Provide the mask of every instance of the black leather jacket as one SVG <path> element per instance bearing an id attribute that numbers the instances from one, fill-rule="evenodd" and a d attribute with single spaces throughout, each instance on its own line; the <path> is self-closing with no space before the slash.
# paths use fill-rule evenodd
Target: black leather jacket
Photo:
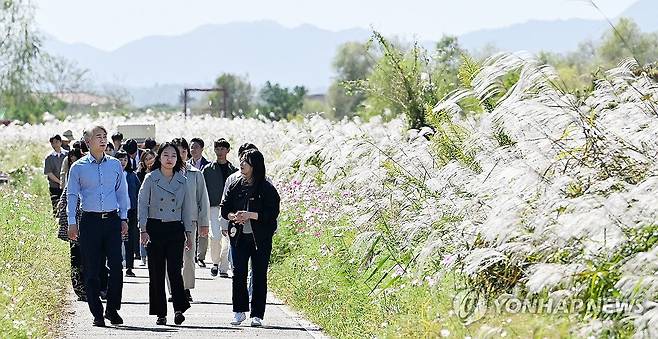
<path id="1" fill-rule="evenodd" d="M 243 179 L 240 179 L 229 187 L 220 205 L 222 217 L 228 220 L 228 214 L 243 210 L 258 213 L 258 220 L 252 219 L 250 222 L 257 247 L 266 246 L 271 246 L 272 238 L 277 226 L 277 220 L 280 210 L 280 197 L 276 189 L 272 184 L 265 180 L 253 187 L 249 187 L 243 183 Z M 229 238 L 233 247 L 239 242 L 241 237 L 245 236 L 242 232 L 242 225 L 236 224 L 229 220 Z M 237 234 L 231 237 L 231 227 L 237 228 Z"/>

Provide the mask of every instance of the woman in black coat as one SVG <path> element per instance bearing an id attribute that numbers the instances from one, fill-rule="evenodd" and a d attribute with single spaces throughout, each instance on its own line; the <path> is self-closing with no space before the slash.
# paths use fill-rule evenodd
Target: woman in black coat
<path id="1" fill-rule="evenodd" d="M 253 275 L 253 293 L 251 303 L 251 326 L 261 326 L 265 311 L 267 288 L 267 271 L 272 248 L 272 238 L 277 225 L 276 221 L 280 208 L 280 197 L 275 187 L 265 179 L 266 172 L 262 153 L 256 150 L 251 150 L 242 155 L 240 164 L 241 178 L 229 187 L 220 205 L 222 217 L 229 220 L 229 237 L 231 245 L 233 264 L 232 296 L 234 316 L 233 325 L 240 325 L 246 318 L 245 312 L 249 311 L 249 299 L 247 285 L 248 262 L 251 257 Z"/>

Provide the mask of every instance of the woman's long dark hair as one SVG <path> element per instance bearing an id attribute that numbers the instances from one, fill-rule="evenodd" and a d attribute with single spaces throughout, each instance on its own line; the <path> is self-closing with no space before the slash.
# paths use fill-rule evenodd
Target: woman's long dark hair
<path id="1" fill-rule="evenodd" d="M 145 174 L 149 171 L 151 170 L 146 163 L 145 159 L 147 155 L 151 155 L 154 159 L 157 157 L 156 153 L 149 149 L 143 152 L 140 158 L 140 168 L 139 172 Z"/>
<path id="2" fill-rule="evenodd" d="M 128 153 L 122 150 L 120 150 L 115 153 L 114 157 L 118 159 L 126 158 L 129 156 Z M 134 169 L 132 167 L 132 163 L 131 161 L 127 161 L 127 163 L 124 169 L 124 171 L 129 172 L 129 173 L 134 172 Z"/>
<path id="3" fill-rule="evenodd" d="M 183 147 L 187 152 L 188 160 L 191 156 L 191 150 L 189 145 L 186 139 L 182 137 L 180 138 L 176 138 L 171 141 L 171 145 L 172 144 L 176 147 Z"/>
<path id="4" fill-rule="evenodd" d="M 74 162 L 78 160 L 84 156 L 83 153 L 80 148 L 73 148 L 68 152 L 67 156 L 69 164 L 69 172 Z M 77 159 L 74 161 L 72 161 L 72 157 L 74 157 Z"/>
<path id="5" fill-rule="evenodd" d="M 253 169 L 252 175 L 254 186 L 260 185 L 265 179 L 266 175 L 266 171 L 263 154 L 257 150 L 252 149 L 245 152 L 242 156 L 240 160 L 245 162 L 250 165 Z"/>
<path id="6" fill-rule="evenodd" d="M 167 143 L 162 144 L 159 149 L 157 155 L 153 164 L 150 171 L 154 171 L 161 168 L 161 163 L 160 159 L 163 152 L 167 147 L 171 147 L 174 149 L 177 156 L 176 164 L 174 166 L 173 171 L 176 172 L 180 171 L 184 166 L 183 162 L 178 149 L 175 145 L 169 142 L 165 142 Z"/>

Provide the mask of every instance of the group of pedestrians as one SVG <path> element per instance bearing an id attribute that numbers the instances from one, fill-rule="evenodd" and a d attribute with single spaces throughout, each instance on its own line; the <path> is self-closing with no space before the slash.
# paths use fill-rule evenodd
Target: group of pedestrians
<path id="1" fill-rule="evenodd" d="M 93 126 L 83 130 L 83 139 L 74 143 L 68 152 L 61 148 L 61 136 L 53 136 L 50 141 L 53 151 L 45 158 L 44 173 L 49 179 L 54 210 L 59 212 L 60 227 L 59 237 L 70 242 L 73 289 L 81 301 L 86 301 L 93 316 L 93 326 L 105 326 L 105 318 L 115 325 L 124 323 L 120 315 L 123 280 L 123 262 L 125 257 L 126 276 L 134 276 L 134 258 L 139 257 L 147 264 L 149 276 L 149 314 L 156 316 L 156 325 L 167 324 L 167 285 L 173 306 L 175 324 L 181 324 L 192 300 L 191 290 L 195 284 L 195 262 L 204 268 L 208 244 L 211 252 L 211 275 L 227 278 L 232 270 L 233 325 L 240 325 L 246 318 L 246 312 L 251 311 L 251 326 L 261 326 L 265 311 L 267 287 L 267 269 L 272 248 L 272 238 L 277 226 L 280 198 L 276 189 L 267 178 L 264 157 L 253 144 L 244 144 L 239 148 L 240 171 L 226 159 L 231 146 L 225 138 L 214 141 L 215 162 L 209 162 L 203 157 L 204 141 L 194 137 L 189 145 L 185 138 L 177 138 L 159 145 L 149 139 L 141 150 L 134 139 L 123 141 L 122 135 L 114 134 L 109 144 L 107 130 L 101 126 Z M 248 282 L 249 262 L 253 287 L 250 306 Z M 71 133 L 65 133 L 68 140 L 73 141 Z M 106 298 L 106 308 L 101 302 L 101 298 Z"/>

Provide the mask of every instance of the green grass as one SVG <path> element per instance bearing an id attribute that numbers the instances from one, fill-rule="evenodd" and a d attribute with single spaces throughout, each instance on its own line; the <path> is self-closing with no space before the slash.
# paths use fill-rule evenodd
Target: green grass
<path id="1" fill-rule="evenodd" d="M 571 319 L 565 316 L 557 316 L 526 314 L 498 314 L 489 311 L 484 318 L 467 326 L 453 313 L 453 298 L 457 292 L 453 276 L 447 276 L 431 287 L 426 283 L 414 284 L 408 279 L 397 279 L 380 287 L 388 286 L 372 293 L 372 286 L 377 279 L 367 281 L 367 275 L 361 271 L 350 252 L 353 237 L 349 234 L 336 235 L 328 231 L 320 234 L 297 233 L 295 229 L 284 215 L 275 239 L 271 270 L 269 274 L 269 285 L 281 299 L 303 313 L 330 335 L 339 338 L 387 337 L 430 338 L 446 335 L 453 338 L 474 337 L 486 337 L 488 332 L 496 338 L 504 332 L 507 337 L 520 338 L 559 338 L 572 336 L 570 326 L 578 319 Z"/>
<path id="2" fill-rule="evenodd" d="M 37 145 L 11 146 L 2 150 L 0 154 L 0 171 L 11 173 L 11 184 L 0 185 L 0 249 L 0 337 L 22 338 L 27 337 L 55 337 L 61 320 L 63 319 L 70 282 L 70 265 L 67 243 L 56 238 L 57 225 L 53 217 L 45 177 L 41 175 L 41 154 L 47 151 L 43 146 Z"/>

